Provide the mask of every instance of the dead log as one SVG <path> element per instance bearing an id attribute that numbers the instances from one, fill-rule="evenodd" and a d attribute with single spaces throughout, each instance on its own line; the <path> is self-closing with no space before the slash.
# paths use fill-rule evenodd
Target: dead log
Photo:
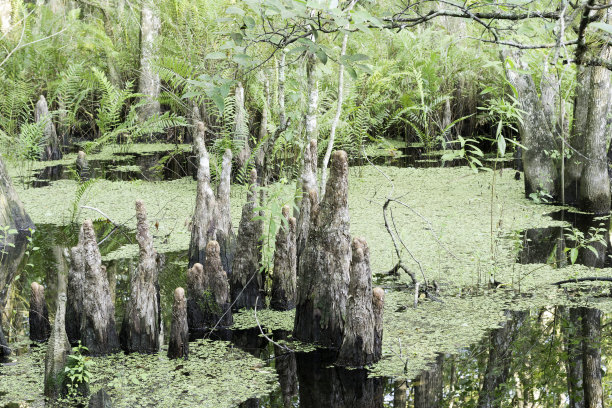
<path id="1" fill-rule="evenodd" d="M 126 305 L 125 316 L 122 325 L 120 337 L 121 346 L 127 352 L 154 353 L 159 351 L 160 321 L 159 292 L 158 276 L 159 272 L 156 252 L 153 246 L 153 238 L 149 230 L 145 206 L 139 199 L 136 203 L 137 228 L 136 239 L 140 248 L 139 255 L 139 263 L 130 280 L 130 298 Z"/>
<path id="2" fill-rule="evenodd" d="M 215 238 L 216 223 L 215 216 L 216 200 L 212 189 L 210 185 L 210 172 L 209 155 L 205 146 L 205 127 L 202 122 L 198 122 L 194 141 L 198 159 L 196 203 L 191 225 L 191 237 L 189 249 L 189 267 L 192 267 L 195 263 L 205 264 L 205 248 L 209 240 Z"/>
<path id="3" fill-rule="evenodd" d="M 79 151 L 77 155 L 76 164 L 75 164 L 77 172 L 81 180 L 88 180 L 90 176 L 89 171 L 89 165 L 87 157 L 85 152 L 83 151 Z"/>
<path id="4" fill-rule="evenodd" d="M 85 220 L 82 226 L 78 245 L 72 250 L 73 258 L 81 256 L 83 268 L 82 302 L 80 310 L 80 338 L 83 345 L 88 348 L 90 354 L 95 356 L 104 355 L 118 351 L 119 347 L 119 342 L 115 326 L 114 305 L 111 301 L 109 286 L 105 269 L 101 264 L 101 256 L 91 220 Z"/>
<path id="5" fill-rule="evenodd" d="M 318 207 L 312 198 L 317 196 L 313 190 L 310 196 L 312 204 L 308 239 L 303 252 L 298 261 L 298 295 L 294 328 L 294 337 L 304 342 L 315 342 L 327 347 L 339 347 L 342 343 L 349 283 L 349 273 L 351 258 L 348 203 L 348 164 L 346 151 L 335 151 L 332 158 L 330 176 L 324 197 Z"/>
<path id="6" fill-rule="evenodd" d="M 226 149 L 223 157 L 221 177 L 217 188 L 215 214 L 216 222 L 216 230 L 215 237 L 220 247 L 220 256 L 223 267 L 229 277 L 232 272 L 232 267 L 236 246 L 236 238 L 232 228 L 231 217 L 230 188 L 232 165 L 232 153 L 230 149 Z"/>
<path id="7" fill-rule="evenodd" d="M 312 199 L 309 199 L 310 191 L 318 192 L 317 181 L 317 142 L 314 138 L 304 149 L 304 154 L 301 178 L 301 197 L 298 201 L 297 205 L 299 212 L 295 214 L 297 221 L 297 255 L 298 261 L 305 247 L 310 227 L 310 215 L 312 204 Z M 315 198 L 319 197 L 315 194 Z M 319 200 L 315 200 L 317 204 Z"/>
<path id="8" fill-rule="evenodd" d="M 283 216 L 288 222 L 280 227 L 276 235 L 272 284 L 272 295 L 270 305 L 272 309 L 284 311 L 295 308 L 296 298 L 296 283 L 297 279 L 296 275 L 297 267 L 296 240 L 296 219 L 289 216 L 290 207 L 286 204 L 282 210 Z"/>
<path id="9" fill-rule="evenodd" d="M 337 364 L 343 366 L 361 367 L 374 363 L 374 324 L 372 284 L 372 275 L 370 267 L 369 248 L 364 238 L 354 238 L 352 242 L 352 259 L 350 267 L 350 281 L 343 341 L 338 358 Z"/>
<path id="10" fill-rule="evenodd" d="M 232 298 L 235 310 L 243 308 L 260 308 L 264 308 L 264 286 L 263 277 L 259 269 L 261 257 L 260 240 L 263 230 L 263 219 L 253 219 L 258 216 L 263 216 L 263 212 L 255 212 L 257 197 L 257 172 L 253 168 L 250 175 L 250 186 L 246 204 L 242 207 L 242 215 L 238 232 L 236 251 L 230 283 Z"/>
<path id="11" fill-rule="evenodd" d="M 172 319 L 168 352 L 167 354 L 170 359 L 182 358 L 187 359 L 189 350 L 189 334 L 187 318 L 187 309 L 184 289 L 179 287 L 175 289 L 174 296 L 174 302 L 172 312 Z"/>
<path id="12" fill-rule="evenodd" d="M 31 292 L 29 312 L 29 322 L 30 333 L 29 335 L 31 341 L 44 342 L 49 338 L 51 326 L 50 328 L 48 309 L 45 300 L 44 287 L 36 282 L 32 282 L 31 287 Z"/>
<path id="13" fill-rule="evenodd" d="M 58 160 L 62 158 L 60 144 L 54 124 L 53 124 L 51 115 L 48 108 L 47 102 L 44 96 L 40 95 L 39 99 L 35 107 L 35 122 L 39 123 L 42 122 L 44 127 L 43 132 L 43 138 L 44 144 L 40 159 L 43 161 L 54 160 Z"/>
<path id="14" fill-rule="evenodd" d="M 379 287 L 373 289 L 372 307 L 374 316 L 374 360 L 375 362 L 380 360 L 382 356 L 383 322 L 384 294 L 384 290 Z"/>
<path id="15" fill-rule="evenodd" d="M 44 395 L 51 399 L 55 399 L 64 393 L 66 389 L 65 385 L 64 370 L 67 362 L 67 358 L 71 351 L 71 347 L 65 329 L 66 307 L 66 284 L 65 277 L 60 273 L 58 273 L 57 302 L 57 307 L 55 315 L 54 324 L 47 346 L 45 358 Z"/>

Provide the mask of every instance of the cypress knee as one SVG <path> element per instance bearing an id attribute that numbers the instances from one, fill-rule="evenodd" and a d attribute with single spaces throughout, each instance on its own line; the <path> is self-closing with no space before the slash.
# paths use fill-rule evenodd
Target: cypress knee
<path id="1" fill-rule="evenodd" d="M 150 233 L 146 215 L 146 210 L 142 201 L 138 200 L 136 204 L 137 228 L 136 239 L 140 248 L 138 265 L 131 277 L 130 286 L 130 298 L 127 304 L 120 337 L 122 348 L 127 352 L 155 353 L 159 351 L 159 342 L 160 326 L 158 278 L 159 273 L 157 259 L 157 253 L 153 246 L 153 239 Z"/>
<path id="2" fill-rule="evenodd" d="M 83 260 L 83 271 L 82 300 L 80 315 L 80 338 L 84 346 L 88 348 L 90 354 L 95 356 L 108 354 L 119 350 L 119 342 L 115 326 L 114 305 L 111 301 L 110 291 L 105 269 L 101 264 L 101 257 L 92 223 L 89 219 L 83 222 L 78 246 L 73 249 L 73 255 L 81 256 Z"/>
<path id="3" fill-rule="evenodd" d="M 44 122 L 43 138 L 44 144 L 40 159 L 43 161 L 52 160 L 57 160 L 62 158 L 62 154 L 60 149 L 60 145 L 56 130 L 51 117 L 45 97 L 41 95 L 35 107 L 35 120 L 37 123 Z"/>
<path id="4" fill-rule="evenodd" d="M 189 341 L 187 315 L 187 309 L 184 289 L 179 287 L 175 289 L 174 296 L 174 302 L 172 312 L 172 319 L 169 344 L 168 353 L 168 358 L 172 359 L 179 358 L 187 359 L 189 350 Z"/>
<path id="5" fill-rule="evenodd" d="M 79 151 L 77 155 L 76 164 L 76 169 L 79 176 L 81 180 L 88 180 L 90 176 L 89 171 L 89 167 L 88 160 L 84 151 Z"/>
<path id="6" fill-rule="evenodd" d="M 206 285 L 203 267 L 201 263 L 197 263 L 187 271 L 187 315 L 188 327 L 190 332 L 196 334 L 200 331 L 204 330 L 207 326 L 204 316 L 204 305 L 206 304 L 206 300 L 204 296 L 206 289 Z"/>
<path id="7" fill-rule="evenodd" d="M 297 268 L 296 245 L 296 219 L 288 216 L 290 208 L 287 204 L 282 210 L 283 217 L 287 220 L 286 224 L 281 226 L 278 231 L 276 237 L 274 259 L 274 265 L 272 285 L 272 289 L 271 308 L 277 310 L 289 310 L 295 308 L 296 296 L 296 272 Z"/>
<path id="8" fill-rule="evenodd" d="M 337 347 L 341 346 L 348 291 L 351 256 L 348 203 L 348 165 L 346 151 L 335 151 L 332 158 L 330 176 L 327 183 L 326 192 L 319 206 L 315 205 L 311 208 L 310 229 L 305 248 L 298 261 L 298 293 L 294 329 L 294 337 L 304 342 L 315 342 L 328 347 Z M 310 194 L 311 199 L 317 195 L 316 194 Z"/>
<path id="9" fill-rule="evenodd" d="M 29 322 L 30 334 L 29 336 L 32 341 L 43 342 L 49 338 L 50 332 L 50 325 L 47 306 L 45 300 L 44 287 L 36 282 L 31 283 L 31 293 L 29 313 Z"/>
<path id="10" fill-rule="evenodd" d="M 264 308 L 263 278 L 259 269 L 261 260 L 260 241 L 263 230 L 263 220 L 253 218 L 264 213 L 255 211 L 257 196 L 257 171 L 253 169 L 250 175 L 250 186 L 246 204 L 242 207 L 242 215 L 238 232 L 236 252 L 234 259 L 232 273 L 230 282 L 231 286 L 231 294 L 235 309 L 248 308 Z"/>
<path id="11" fill-rule="evenodd" d="M 191 237 L 189 249 L 189 268 L 198 263 L 205 264 L 205 251 L 206 245 L 210 239 L 214 239 L 215 229 L 216 229 L 215 210 L 216 206 L 214 193 L 210 185 L 210 172 L 209 155 L 205 146 L 205 127 L 202 122 L 198 122 L 194 141 L 198 158 L 197 183 L 196 202 L 191 227 Z"/>
<path id="12" fill-rule="evenodd" d="M 373 289 L 372 307 L 374 316 L 374 363 L 380 360 L 382 356 L 383 323 L 384 294 L 384 290 L 379 287 Z"/>
<path id="13" fill-rule="evenodd" d="M 298 202 L 299 212 L 296 217 L 297 221 L 296 239 L 297 241 L 297 255 L 298 259 L 303 251 L 307 240 L 310 227 L 310 214 L 312 205 L 309 196 L 311 190 L 318 191 L 316 173 L 317 175 L 317 141 L 314 139 L 305 147 L 303 164 L 301 176 L 301 189 L 302 197 Z"/>
<path id="14" fill-rule="evenodd" d="M 232 266 L 236 245 L 236 238 L 232 229 L 231 218 L 230 189 L 232 162 L 232 153 L 230 149 L 226 149 L 223 157 L 221 177 L 217 188 L 216 201 L 216 209 L 215 214 L 217 226 L 216 231 L 216 240 L 219 244 L 220 248 L 220 256 L 223 267 L 229 277 L 232 272 Z"/>
<path id="15" fill-rule="evenodd" d="M 375 333 L 372 294 L 372 283 L 369 256 L 369 249 L 366 242 L 363 238 L 354 238 L 352 242 L 352 259 L 350 269 L 350 282 L 343 342 L 337 362 L 338 365 L 358 367 L 368 365 L 374 362 L 374 337 Z"/>

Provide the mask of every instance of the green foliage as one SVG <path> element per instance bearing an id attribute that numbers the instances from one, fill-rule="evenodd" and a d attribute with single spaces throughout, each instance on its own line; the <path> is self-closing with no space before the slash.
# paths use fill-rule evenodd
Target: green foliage
<path id="1" fill-rule="evenodd" d="M 91 381 L 92 375 L 91 371 L 94 363 L 84 353 L 88 351 L 87 347 L 83 346 L 79 340 L 78 345 L 72 349 L 72 354 L 69 355 L 67 364 L 64 370 L 64 378 L 66 379 L 67 395 L 68 398 L 73 398 L 78 396 L 79 390 L 88 385 Z"/>

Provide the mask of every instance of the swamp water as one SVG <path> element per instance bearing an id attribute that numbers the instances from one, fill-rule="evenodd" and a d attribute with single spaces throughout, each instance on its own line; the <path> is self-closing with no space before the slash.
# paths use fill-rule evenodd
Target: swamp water
<path id="1" fill-rule="evenodd" d="M 258 311 L 256 320 L 253 311 L 238 313 L 231 335 L 222 340 L 197 340 L 191 343 L 188 361 L 169 361 L 163 352 L 158 355 L 118 355 L 93 359 L 91 391 L 106 387 L 116 406 L 204 406 L 317 407 L 476 406 L 481 394 L 502 400 L 502 406 L 517 406 L 517 400 L 538 401 L 535 406 L 567 406 L 568 397 L 565 340 L 578 338 L 565 328 L 572 310 L 589 306 L 601 309 L 601 367 L 605 369 L 609 349 L 607 317 L 611 310 L 608 285 L 569 284 L 561 291 L 549 284 L 570 277 L 593 276 L 593 269 L 577 264 L 561 268 L 535 260 L 538 264 L 516 262 L 521 246 L 521 232 L 535 226 L 545 228 L 566 223 L 546 216 L 555 208 L 539 206 L 522 198 L 522 183 L 514 180 L 514 171 L 498 176 L 497 195 L 491 209 L 490 174 L 475 174 L 465 168 L 420 170 L 384 168 L 395 184 L 396 192 L 415 211 L 393 208 L 396 223 L 427 278 L 439 282 L 442 303 L 422 299 L 417 309 L 412 308 L 413 292 L 405 289 L 406 278 L 380 280 L 386 289 L 383 360 L 367 371 L 332 367 L 333 354 L 293 342 L 287 337 L 293 323 L 293 312 Z M 55 276 L 61 265 L 56 249 L 76 244 L 76 235 L 69 223 L 93 215 L 83 211 L 71 216 L 78 183 L 63 179 L 46 186 L 18 191 L 38 227 L 26 256 L 22 255 L 10 286 L 4 326 L 14 351 L 9 363 L 0 367 L 0 406 L 25 400 L 29 406 L 42 406 L 43 347 L 30 345 L 27 336 L 27 302 L 30 282 L 43 283 L 51 315 L 55 309 Z M 190 178 L 159 182 L 97 180 L 80 204 L 100 208 L 116 222 L 127 225 L 125 234 L 116 231 L 100 245 L 115 298 L 117 323 L 121 321 L 127 296 L 130 268 L 134 268 L 133 202 L 142 197 L 148 205 L 156 247 L 167 258 L 160 282 L 165 329 L 169 327 L 173 288 L 185 285 L 188 232 L 184 224 L 193 210 L 195 183 Z M 352 234 L 365 236 L 371 246 L 372 270 L 378 273 L 389 269 L 396 261 L 375 200 L 389 188 L 380 184 L 378 173 L 369 167 L 352 170 L 349 198 Z M 232 214 L 235 227 L 244 196 L 240 186 L 232 186 Z M 610 378 L 604 369 L 600 383 L 606 403 L 612 402 Z M 95 223 L 99 242 L 111 232 L 114 226 L 101 219 Z M 494 211 L 496 258 L 491 262 L 490 211 Z M 496 289 L 487 289 L 486 278 L 492 273 L 503 285 Z M 509 344 L 503 357 L 494 353 L 500 341 Z M 489 371 L 507 373 L 488 382 Z M 273 344 L 260 334 L 258 321 L 267 337 L 279 344 Z M 281 187 L 289 197 L 294 186 Z M 609 274 L 608 268 L 597 271 L 597 275 Z M 419 264 L 409 264 L 418 272 Z"/>

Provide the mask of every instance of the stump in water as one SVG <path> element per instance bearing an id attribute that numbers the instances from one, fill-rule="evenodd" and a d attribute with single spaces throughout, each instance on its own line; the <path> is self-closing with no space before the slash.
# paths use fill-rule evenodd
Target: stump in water
<path id="1" fill-rule="evenodd" d="M 62 154 L 60 148 L 60 144 L 55 127 L 52 120 L 45 97 L 41 95 L 35 107 L 35 120 L 37 123 L 42 122 L 44 127 L 43 134 L 44 147 L 43 148 L 40 159 L 43 161 L 52 160 L 57 160 L 62 158 Z"/>
<path id="2" fill-rule="evenodd" d="M 188 271 L 188 290 L 187 313 L 190 332 L 196 333 L 208 328 L 229 326 L 234 322 L 230 308 L 229 283 L 225 272 L 222 267 L 220 256 L 220 247 L 216 241 L 210 241 L 207 246 L 206 251 L 207 262 L 205 267 L 198 263 Z"/>
<path id="3" fill-rule="evenodd" d="M 40 342 L 44 342 L 49 338 L 50 332 L 50 325 L 47 304 L 46 306 L 44 291 L 44 287 L 36 282 L 31 283 L 31 293 L 29 315 L 30 340 Z"/>
<path id="4" fill-rule="evenodd" d="M 90 176 L 89 171 L 89 167 L 88 160 L 84 151 L 79 151 L 77 155 L 76 164 L 76 169 L 79 176 L 81 180 L 88 180 Z"/>
<path id="5" fill-rule="evenodd" d="M 45 396 L 54 399 L 60 396 L 65 390 L 65 385 L 63 379 L 64 369 L 66 365 L 68 355 L 70 354 L 71 349 L 65 329 L 66 307 L 66 288 L 65 277 L 60 273 L 58 276 L 58 285 L 57 306 L 53 329 L 47 345 L 45 360 L 44 391 Z"/>
<path id="6" fill-rule="evenodd" d="M 316 139 L 312 139 L 309 144 L 305 147 L 304 154 L 304 158 L 301 176 L 301 191 L 302 197 L 298 204 L 299 208 L 299 212 L 296 217 L 297 221 L 297 256 L 298 260 L 302 253 L 306 244 L 310 227 L 310 217 L 312 202 L 311 191 L 314 192 L 315 203 L 318 204 L 318 199 L 316 193 L 318 191 L 317 182 L 317 143 Z"/>
<path id="7" fill-rule="evenodd" d="M 205 146 L 205 127 L 202 122 L 198 122 L 194 141 L 198 158 L 196 203 L 191 226 L 191 237 L 189 249 L 189 268 L 198 263 L 205 264 L 205 248 L 209 240 L 214 239 L 216 224 L 215 215 L 216 201 L 210 183 L 210 174 L 209 155 Z"/>
<path id="8" fill-rule="evenodd" d="M 76 310 L 80 317 L 79 334 L 83 345 L 88 348 L 90 354 L 95 356 L 107 354 L 118 351 L 119 343 L 116 331 L 114 313 L 115 309 L 110 296 L 109 285 L 106 275 L 105 269 L 101 264 L 101 256 L 91 220 L 85 220 L 82 226 L 78 246 L 72 249 L 74 268 L 82 267 L 82 275 L 83 279 L 81 295 L 75 296 L 81 300 L 80 310 Z M 81 258 L 82 263 L 78 265 Z"/>
<path id="9" fill-rule="evenodd" d="M 156 252 L 153 246 L 153 238 L 150 233 L 146 215 L 146 210 L 142 201 L 138 200 L 136 204 L 137 228 L 136 239 L 140 248 L 138 265 L 131 277 L 130 284 L 130 298 L 127 304 L 124 318 L 121 329 L 120 339 L 122 348 L 127 352 L 155 353 L 159 351 L 160 321 L 159 292 L 158 278 L 159 272 Z"/>
<path id="10" fill-rule="evenodd" d="M 221 175 L 219 184 L 217 189 L 215 215 L 216 221 L 216 240 L 219 244 L 220 248 L 220 256 L 223 267 L 229 277 L 231 275 L 236 245 L 236 238 L 232 229 L 231 218 L 230 190 L 232 163 L 232 154 L 230 149 L 226 149 L 223 158 Z"/>
<path id="11" fill-rule="evenodd" d="M 179 287 L 175 289 L 174 296 L 174 302 L 172 312 L 172 319 L 168 352 L 167 354 L 169 359 L 182 358 L 187 359 L 189 350 L 189 338 L 187 316 L 187 308 L 184 289 Z"/>
<path id="12" fill-rule="evenodd" d="M 348 291 L 351 256 L 348 203 L 348 167 L 347 156 L 344 151 L 335 151 L 332 158 L 330 176 L 326 188 L 326 193 L 319 206 L 315 204 L 311 210 L 311 224 L 307 242 L 298 264 L 298 296 L 294 328 L 294 337 L 304 342 L 315 342 L 327 347 L 340 347 L 342 340 Z"/>
<path id="13" fill-rule="evenodd" d="M 338 365 L 360 367 L 374 363 L 374 338 L 375 334 L 373 309 L 372 278 L 369 255 L 369 248 L 364 238 L 354 238 L 352 242 L 352 259 L 350 267 L 350 281 L 343 341 L 337 363 Z"/>
<path id="14" fill-rule="evenodd" d="M 260 239 L 263 229 L 263 220 L 253 218 L 259 215 L 263 215 L 263 212 L 254 212 L 257 198 L 257 172 L 253 168 L 250 175 L 250 187 L 246 203 L 242 209 L 242 215 L 238 232 L 236 251 L 231 278 L 231 298 L 235 302 L 234 307 L 235 311 L 242 308 L 264 307 L 263 278 L 259 269 L 261 257 L 260 244 Z"/>
<path id="15" fill-rule="evenodd" d="M 287 220 L 286 224 L 281 226 L 278 231 L 276 237 L 274 259 L 274 265 L 272 285 L 272 296 L 270 305 L 272 309 L 284 311 L 295 308 L 296 298 L 296 272 L 297 268 L 296 247 L 296 219 L 288 216 L 290 208 L 287 204 L 282 210 L 283 217 Z"/>
<path id="16" fill-rule="evenodd" d="M 380 360 L 382 356 L 383 322 L 384 294 L 384 290 L 379 287 L 373 289 L 372 307 L 374 316 L 374 360 L 375 362 Z"/>

